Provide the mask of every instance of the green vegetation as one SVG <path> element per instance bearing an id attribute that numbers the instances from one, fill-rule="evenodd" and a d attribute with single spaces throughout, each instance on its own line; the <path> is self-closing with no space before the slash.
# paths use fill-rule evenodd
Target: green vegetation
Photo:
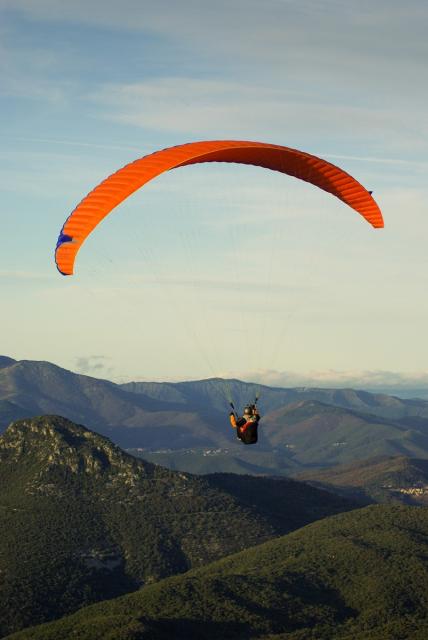
<path id="1" fill-rule="evenodd" d="M 420 508 L 378 505 L 325 519 L 285 536 L 182 575 L 169 578 L 129 595 L 83 609 L 73 615 L 56 622 L 16 634 L 9 640 L 76 640 L 163 640 L 170 637 L 179 640 L 234 638 L 273 640 L 332 640 L 421 640 L 427 637 L 428 625 L 427 610 L 428 588 L 428 510 Z"/>
<path id="2" fill-rule="evenodd" d="M 170 575 L 203 565 L 226 555 L 267 540 L 320 518 L 352 508 L 353 504 L 344 499 L 292 480 L 223 475 L 202 478 L 168 470 L 134 458 L 103 437 L 60 417 L 45 416 L 13 423 L 0 439 L 0 634 L 63 615 L 89 603 L 123 594 Z"/>

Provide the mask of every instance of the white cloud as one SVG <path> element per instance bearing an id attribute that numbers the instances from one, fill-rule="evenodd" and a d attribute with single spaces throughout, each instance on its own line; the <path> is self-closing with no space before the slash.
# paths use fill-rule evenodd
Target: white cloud
<path id="1" fill-rule="evenodd" d="M 397 0 L 382 0 L 376 3 L 365 0 L 343 3 L 327 0 L 288 1 L 272 0 L 261 3 L 257 0 L 220 0 L 214 4 L 198 0 L 183 0 L 179 3 L 168 0 L 147 1 L 124 0 L 119 4 L 110 0 L 88 2 L 81 0 L 66 3 L 59 0 L 0 0 L 0 8 L 20 11 L 32 19 L 109 28 L 117 32 L 130 30 L 158 36 L 164 48 L 167 43 L 176 46 L 178 55 L 185 50 L 193 54 L 195 66 L 202 59 L 205 71 L 222 66 L 224 76 L 241 69 L 248 80 L 253 78 L 263 92 L 263 86 L 299 86 L 309 99 L 325 87 L 329 93 L 334 91 L 337 99 L 350 98 L 359 105 L 362 100 L 372 105 L 378 103 L 380 95 L 396 95 L 410 106 L 418 95 L 422 109 L 427 90 L 419 80 L 424 73 L 428 47 L 425 31 L 428 9 L 424 0 L 410 0 L 404 5 Z M 162 62 L 162 46 L 155 50 Z M 396 45 L 405 41 L 405 47 Z"/>
<path id="2" fill-rule="evenodd" d="M 301 93 L 297 93 L 286 88 L 262 88 L 256 84 L 171 76 L 134 83 L 104 85 L 89 95 L 88 99 L 103 109 L 103 117 L 116 122 L 152 130 L 198 135 L 204 138 L 242 135 L 248 139 L 279 139 L 287 145 L 287 137 L 296 145 L 299 138 L 307 141 L 311 135 L 318 146 L 321 133 L 334 139 L 341 138 L 349 144 L 352 138 L 360 146 L 363 142 L 368 149 L 382 134 L 385 150 L 395 149 L 397 157 L 373 158 L 377 162 L 402 162 L 408 160 L 398 157 L 400 147 L 419 149 L 428 136 L 428 121 L 425 114 L 425 108 L 415 106 L 412 113 L 412 123 L 403 124 L 402 105 L 380 105 L 360 106 L 335 95 L 321 101 L 321 93 L 309 99 Z"/>
<path id="3" fill-rule="evenodd" d="M 100 376 L 107 376 L 113 373 L 113 368 L 108 365 L 111 359 L 111 358 L 101 355 L 92 355 L 88 356 L 81 356 L 76 358 L 75 361 L 76 370 L 81 373 L 89 375 Z"/>
<path id="4" fill-rule="evenodd" d="M 28 18 L 46 23 L 55 22 L 112 29 L 115 41 L 126 36 L 126 30 L 136 30 L 149 35 L 153 59 L 135 82 L 97 86 L 92 98 L 97 106 L 94 117 L 160 132 L 206 136 L 240 135 L 279 138 L 285 143 L 311 135 L 318 147 L 320 136 L 338 140 L 375 151 L 382 147 L 393 161 L 397 151 L 424 152 L 427 144 L 428 124 L 426 113 L 427 87 L 423 81 L 428 45 L 424 28 L 428 14 L 426 2 L 411 0 L 404 6 L 397 0 L 382 0 L 378 2 L 295 1 L 221 0 L 214 4 L 193 0 L 174 3 L 169 0 L 147 1 L 125 0 L 119 5 L 111 0 L 65 3 L 58 0 L 0 0 L 0 8 L 21 12 Z M 12 93 L 63 101 L 81 96 L 81 87 L 74 87 L 58 74 L 49 81 L 50 69 L 62 66 L 46 40 L 46 50 L 3 50 L 4 70 L 2 88 Z M 171 47 L 175 52 L 175 63 L 170 65 Z M 406 42 L 406 47 L 397 47 L 398 42 Z"/>

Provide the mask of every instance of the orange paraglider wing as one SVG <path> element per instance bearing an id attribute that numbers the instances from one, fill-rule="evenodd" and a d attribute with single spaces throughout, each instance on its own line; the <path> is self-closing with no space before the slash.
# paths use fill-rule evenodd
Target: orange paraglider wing
<path id="1" fill-rule="evenodd" d="M 381 211 L 369 192 L 354 178 L 336 166 L 316 156 L 290 148 L 266 143 L 243 141 L 201 141 L 182 145 L 161 150 L 136 160 L 122 168 L 102 182 L 82 200 L 65 222 L 57 243 L 55 257 L 58 269 L 64 276 L 73 274 L 75 258 L 77 253 L 85 240 L 102 219 L 131 194 L 151 180 L 164 172 L 178 167 L 205 162 L 227 162 L 253 165 L 281 172 L 308 182 L 334 195 L 359 213 L 375 228 L 384 227 Z"/>

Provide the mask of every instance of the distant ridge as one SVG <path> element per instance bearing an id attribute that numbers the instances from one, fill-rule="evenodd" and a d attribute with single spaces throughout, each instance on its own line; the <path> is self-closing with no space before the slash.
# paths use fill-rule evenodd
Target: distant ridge
<path id="1" fill-rule="evenodd" d="M 0 369 L 10 366 L 16 363 L 16 362 L 17 361 L 12 358 L 5 356 L 1 356 L 0 354 Z"/>
<path id="2" fill-rule="evenodd" d="M 405 400 L 391 396 L 349 389 L 270 388 L 261 386 L 260 409 L 262 417 L 258 447 L 245 448 L 237 442 L 228 420 L 229 407 L 225 395 L 225 386 L 239 409 L 253 399 L 260 385 L 235 380 L 212 379 L 177 383 L 150 383 L 138 382 L 119 385 L 109 381 L 74 373 L 50 363 L 26 360 L 16 361 L 3 357 L 0 373 L 0 427 L 4 429 L 12 420 L 46 414 L 58 414 L 80 423 L 89 424 L 98 432 L 109 437 L 121 446 L 145 453 L 155 462 L 161 462 L 169 466 L 197 472 L 230 471 L 282 474 L 304 467 L 322 467 L 345 463 L 375 455 L 404 455 L 420 458 L 428 457 L 428 402 L 421 400 Z M 223 452 L 218 457 L 205 460 L 204 452 L 209 449 Z M 185 458 L 178 452 L 191 451 Z M 156 459 L 157 455 L 164 456 L 162 460 Z M 174 451 L 180 458 L 178 463 Z"/>
<path id="3" fill-rule="evenodd" d="M 403 456 L 389 457 L 381 456 L 344 465 L 339 465 L 323 471 L 309 471 L 298 474 L 296 478 L 348 497 L 366 502 L 401 503 L 412 505 L 428 506 L 428 460 L 411 458 Z"/>
<path id="4" fill-rule="evenodd" d="M 426 418 L 411 417 L 393 420 L 360 411 L 351 410 L 310 399 L 290 403 L 264 416 L 260 428 L 263 445 L 259 448 L 228 448 L 206 453 L 199 449 L 176 451 L 138 452 L 143 458 L 173 468 L 191 472 L 206 473 L 218 470 L 241 473 L 297 475 L 299 468 L 333 468 L 337 465 L 362 460 L 374 455 L 390 456 L 428 457 L 428 422 Z"/>

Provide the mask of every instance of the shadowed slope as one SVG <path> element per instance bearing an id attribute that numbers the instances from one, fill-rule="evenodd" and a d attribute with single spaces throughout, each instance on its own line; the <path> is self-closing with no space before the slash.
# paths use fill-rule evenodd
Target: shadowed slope
<path id="1" fill-rule="evenodd" d="M 318 522 L 286 536 L 183 575 L 170 578 L 125 597 L 93 606 L 55 623 L 15 635 L 12 640 L 49 640 L 78 638 L 82 640 L 164 640 L 168 637 L 178 640 L 250 639 L 325 640 L 384 640 L 388 638 L 423 640 L 427 631 L 426 604 L 428 593 L 428 510 L 408 507 L 372 506 Z"/>
<path id="2" fill-rule="evenodd" d="M 351 508 L 354 503 L 293 480 L 220 476 L 206 479 L 168 470 L 134 458 L 105 438 L 58 416 L 44 416 L 12 424 L 0 439 L 0 634 L 60 616 L 85 604 L 132 591 L 140 586 L 203 564 L 282 534 L 316 519 Z"/>

